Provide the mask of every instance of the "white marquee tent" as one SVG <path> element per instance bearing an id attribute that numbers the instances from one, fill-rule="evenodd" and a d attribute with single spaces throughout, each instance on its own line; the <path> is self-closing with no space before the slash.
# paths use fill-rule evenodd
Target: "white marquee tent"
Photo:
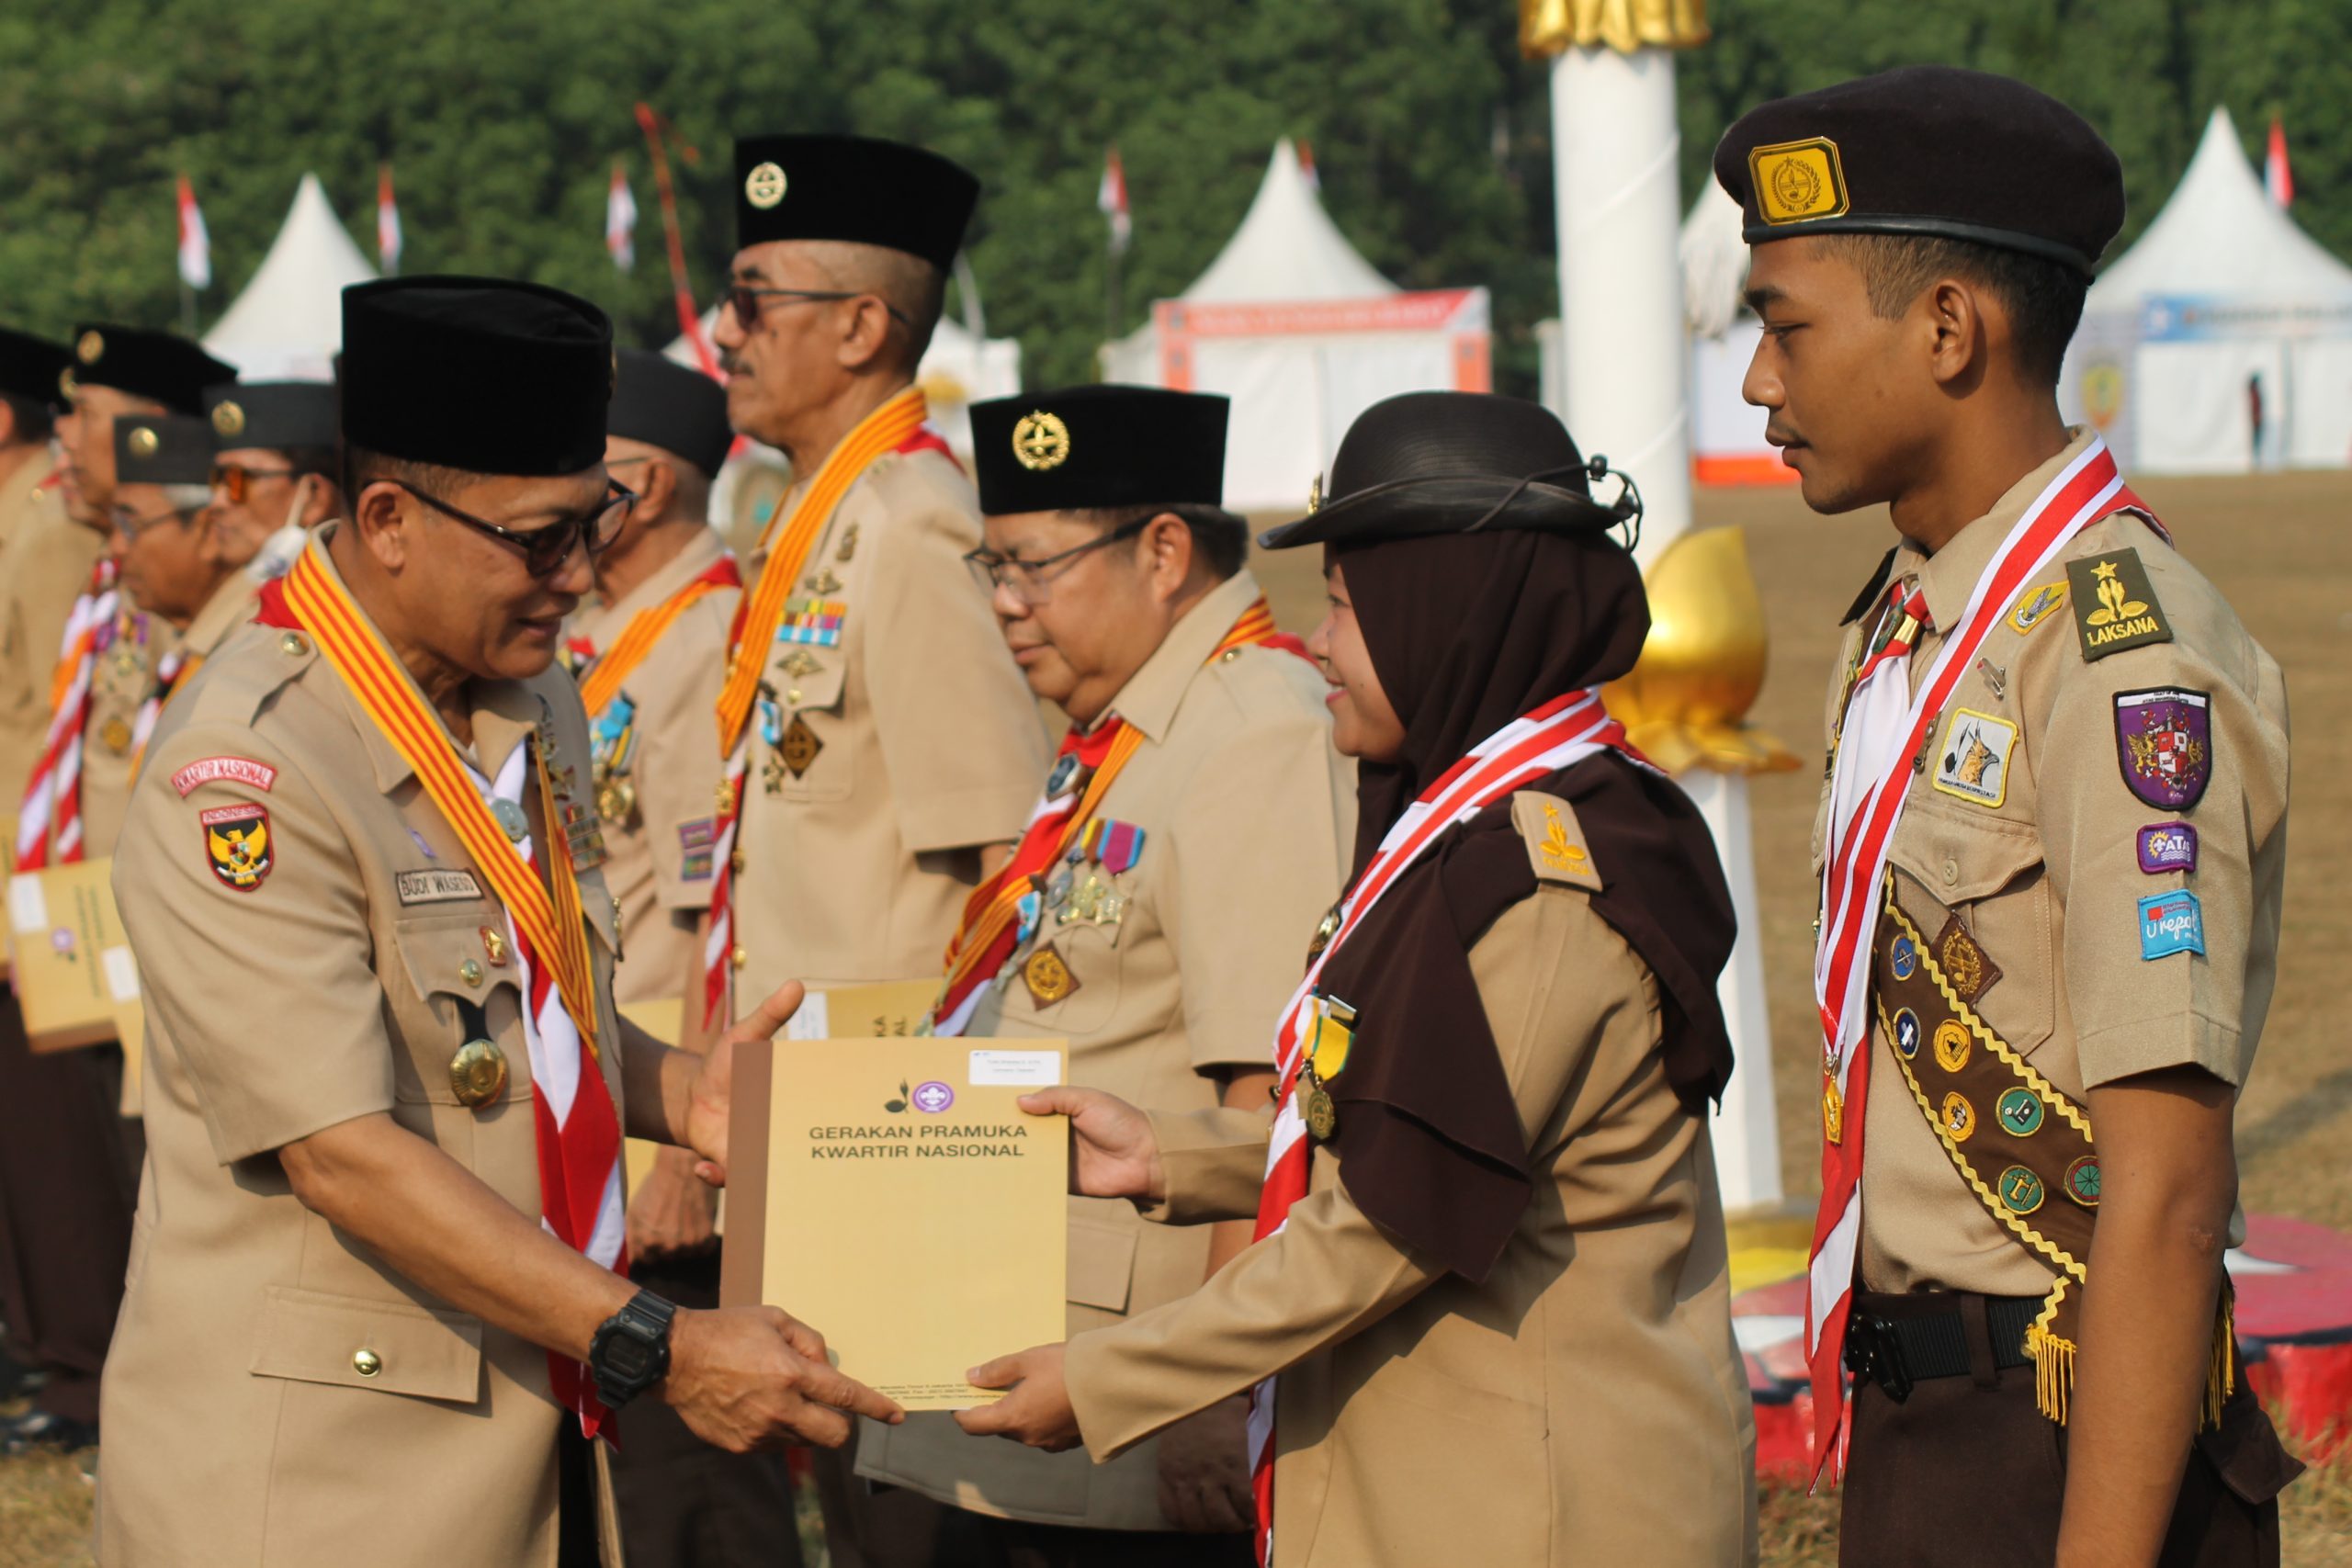
<path id="1" fill-rule="evenodd" d="M 258 270 L 202 341 L 206 350 L 236 366 L 245 379 L 332 379 L 334 356 L 341 347 L 341 290 L 377 276 L 336 217 L 316 175 L 304 174 L 286 219 Z"/>
<path id="2" fill-rule="evenodd" d="M 1225 248 L 1181 298 L 1156 302 L 1150 322 L 1102 350 L 1103 373 L 1109 380 L 1223 393 L 1232 399 L 1225 489 L 1227 504 L 1243 510 L 1299 507 L 1350 423 L 1370 404 L 1408 390 L 1490 389 L 1490 298 L 1484 288 L 1407 293 L 1386 280 L 1350 244 L 1321 207 L 1290 140 L 1277 143 L 1253 203 Z"/>
<path id="3" fill-rule="evenodd" d="M 2069 418 L 2086 418 L 2104 431 L 2128 468 L 2144 472 L 2237 472 L 2262 466 L 2343 466 L 2352 461 L 2352 273 L 2267 198 L 2225 109 L 2217 107 L 2177 187 L 2139 241 L 2096 280 L 2061 386 Z"/>

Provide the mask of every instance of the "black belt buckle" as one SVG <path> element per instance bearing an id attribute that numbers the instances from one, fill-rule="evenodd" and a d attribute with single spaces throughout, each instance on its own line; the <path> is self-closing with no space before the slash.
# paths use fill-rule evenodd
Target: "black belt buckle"
<path id="1" fill-rule="evenodd" d="M 1856 1311 L 1850 1316 L 1844 1356 L 1845 1366 L 1858 1379 L 1875 1381 L 1891 1400 L 1902 1404 L 1916 1386 L 1893 1323 L 1877 1315 Z"/>

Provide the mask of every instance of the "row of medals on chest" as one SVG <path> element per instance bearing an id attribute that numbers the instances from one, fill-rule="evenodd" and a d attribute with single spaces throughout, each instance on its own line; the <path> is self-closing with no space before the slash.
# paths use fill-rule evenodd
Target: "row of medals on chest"
<path id="1" fill-rule="evenodd" d="M 572 798 L 577 786 L 577 769 L 565 763 L 553 732 L 552 716 L 543 700 L 534 738 L 549 783 L 575 873 L 601 866 L 607 855 L 597 811 Z M 484 1033 L 465 1042 L 448 1065 L 452 1090 L 460 1104 L 475 1109 L 498 1100 L 505 1089 L 510 1071 L 503 1050 Z M 520 803 L 495 796 L 489 804 L 491 817 L 511 842 L 519 844 L 531 832 L 527 813 Z M 510 947 L 504 932 L 491 924 L 479 929 L 486 960 L 491 968 L 504 968 L 510 964 Z M 459 964 L 459 978 L 469 988 L 479 988 L 486 977 L 482 962 L 469 957 Z M 485 1020 L 483 1014 L 469 1007 L 469 1022 Z"/>
<path id="2" fill-rule="evenodd" d="M 824 743 L 798 711 L 803 696 L 798 685 L 788 685 L 780 694 L 772 683 L 763 681 L 760 694 L 768 701 L 792 710 L 790 722 L 770 739 L 771 753 L 762 769 L 763 789 L 770 795 L 781 794 L 787 774 L 797 781 L 814 762 Z M 776 664 L 775 670 L 792 682 L 804 681 L 826 669 L 824 663 L 806 647 L 793 646 Z M 819 598 L 841 592 L 845 582 L 829 566 L 802 581 L 802 591 Z M 851 524 L 834 558 L 842 563 L 854 558 L 858 525 Z M 720 807 L 722 817 L 732 808 L 731 797 Z"/>

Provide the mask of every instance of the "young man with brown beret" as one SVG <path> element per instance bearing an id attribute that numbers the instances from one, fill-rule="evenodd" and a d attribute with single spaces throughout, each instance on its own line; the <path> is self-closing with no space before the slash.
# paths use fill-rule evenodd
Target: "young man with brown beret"
<path id="1" fill-rule="evenodd" d="M 1745 388 L 1820 513 L 1887 505 L 1898 539 L 1856 599 L 1826 712 L 1829 747 L 1817 827 L 1824 1197 L 1814 1244 L 1808 1325 L 1819 1465 L 1845 1468 L 1841 1561 L 1853 1564 L 2250 1564 L 2278 1562 L 2276 1493 L 2294 1472 L 2236 1364 L 2223 1248 L 2242 1237 L 2231 1120 L 2253 1062 L 2275 974 L 2290 755 L 2281 671 L 2122 478 L 2096 432 L 2064 425 L 2053 393 L 2095 264 L 2124 218 L 2117 157 L 2078 115 L 2021 82 L 1929 66 L 1892 72 L 1763 106 L 1732 127 L 1714 154 L 1716 178 L 1743 206 L 1752 254 L 1747 296 L 1765 329 Z"/>

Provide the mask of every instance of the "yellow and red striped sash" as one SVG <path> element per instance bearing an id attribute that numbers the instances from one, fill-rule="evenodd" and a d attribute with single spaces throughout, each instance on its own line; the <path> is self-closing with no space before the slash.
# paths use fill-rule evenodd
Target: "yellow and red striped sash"
<path id="1" fill-rule="evenodd" d="M 766 558 L 757 584 L 743 606 L 729 649 L 726 681 L 716 705 L 721 757 L 732 754 L 753 707 L 759 683 L 788 597 L 815 543 L 843 496 L 876 459 L 898 447 L 920 428 L 927 413 L 927 401 L 920 389 L 910 386 L 865 417 L 822 462 L 807 492 L 789 516 L 774 522 L 764 541 Z"/>
<path id="2" fill-rule="evenodd" d="M 1113 716 L 1118 730 L 1073 809 L 1062 820 L 1050 853 L 1041 858 L 1017 852 L 991 880 L 980 884 L 969 897 L 944 959 L 946 971 L 938 1014 L 944 1018 L 969 989 L 975 970 L 1001 966 L 1011 952 L 999 942 L 1017 918 L 1020 900 L 1032 890 L 1031 873 L 1057 863 L 1089 824 L 1122 769 L 1144 743 L 1144 733 Z M 1232 649 L 1270 643 L 1306 657 L 1303 646 L 1278 632 L 1267 601 L 1261 594 L 1243 612 L 1204 663 L 1214 663 Z"/>
<path id="3" fill-rule="evenodd" d="M 733 556 L 726 556 L 662 603 L 635 613 L 608 649 L 599 653 L 580 682 L 583 706 L 592 716 L 602 713 L 620 692 L 624 683 L 683 613 L 700 599 L 721 589 L 741 588 L 741 577 Z"/>
<path id="4" fill-rule="evenodd" d="M 400 750 L 512 919 L 519 933 L 551 971 L 562 1003 L 593 1062 L 597 1056 L 596 1010 L 587 932 L 571 853 L 543 755 L 535 755 L 545 829 L 537 836 L 550 856 L 552 897 L 489 812 L 448 733 L 342 584 L 319 558 L 322 546 L 313 542 L 277 586 L 292 619 L 314 639 L 322 654 L 369 717 Z"/>

